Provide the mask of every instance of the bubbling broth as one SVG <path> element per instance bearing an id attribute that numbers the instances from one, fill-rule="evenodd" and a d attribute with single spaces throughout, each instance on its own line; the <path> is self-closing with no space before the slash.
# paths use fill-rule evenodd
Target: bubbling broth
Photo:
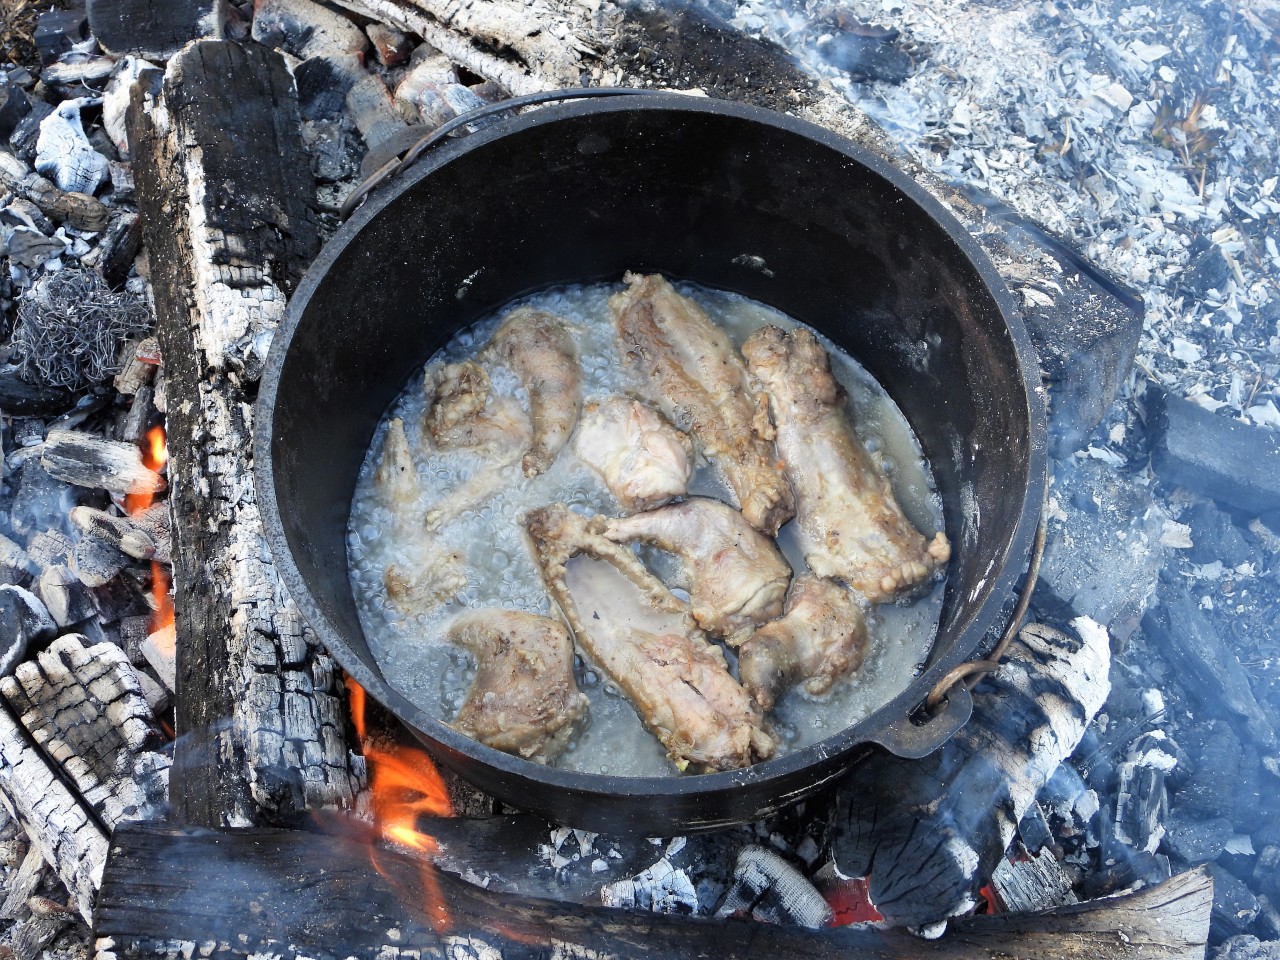
<path id="1" fill-rule="evenodd" d="M 615 395 L 637 395 L 646 387 L 621 360 L 609 299 L 622 284 L 596 284 L 553 288 L 511 304 L 454 336 L 410 382 L 380 423 L 360 472 L 349 518 L 348 547 L 351 587 L 369 647 L 390 684 L 429 715 L 450 723 L 464 702 L 476 671 L 475 656 L 448 641 L 449 628 L 468 610 L 496 609 L 557 616 L 523 522 L 528 512 L 559 501 L 579 515 L 617 517 L 625 512 L 596 472 L 579 458 L 570 441 L 543 473 L 530 479 L 520 468 L 519 458 L 501 468 L 470 451 L 438 449 L 423 426 L 430 400 L 422 385 L 446 365 L 475 358 L 513 308 L 526 306 L 562 317 L 570 326 L 581 363 L 583 400 L 589 403 Z M 778 744 L 774 757 L 813 744 L 863 719 L 904 690 L 917 675 L 932 646 L 943 601 L 941 580 L 913 598 L 866 609 L 868 640 L 862 665 L 819 700 L 805 694 L 798 685 L 784 692 L 766 718 Z M 943 528 L 942 506 L 919 444 L 891 398 L 856 361 L 819 335 L 836 379 L 847 393 L 847 411 L 858 438 L 889 481 L 905 515 L 922 532 Z M 587 702 L 586 717 L 574 729 L 554 765 L 564 769 L 624 776 L 678 776 L 666 750 L 642 723 L 633 705 L 597 665 L 580 653 L 574 657 L 574 674 Z M 690 284 L 676 284 L 740 347 L 750 334 L 768 324 L 790 331 L 800 324 L 773 309 L 738 295 Z M 388 595 L 388 572 L 429 570 L 444 556 L 461 572 L 454 595 L 409 614 Z M 375 480 L 391 423 L 401 421 L 422 501 L 408 504 L 390 502 Z M 592 582 L 595 591 L 609 590 L 608 577 L 618 578 L 617 596 L 627 595 L 625 579 L 609 564 L 584 555 L 567 562 L 568 587 Z M 735 498 L 720 469 L 699 456 L 687 493 L 735 504 Z M 529 409 L 529 397 L 516 374 L 500 363 L 486 362 L 491 398 Z M 638 547 L 635 553 L 667 585 L 679 583 L 680 561 L 673 555 L 652 547 Z M 792 520 L 778 531 L 777 545 L 797 576 L 807 570 Z M 424 520 L 443 500 L 450 504 L 431 530 Z M 467 503 L 447 500 L 461 488 L 477 492 Z M 724 646 L 730 670 L 737 676 L 736 652 Z"/>

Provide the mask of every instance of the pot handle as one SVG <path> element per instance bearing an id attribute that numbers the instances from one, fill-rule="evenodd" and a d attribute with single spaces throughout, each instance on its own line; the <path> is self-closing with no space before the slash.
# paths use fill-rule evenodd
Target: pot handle
<path id="1" fill-rule="evenodd" d="M 919 759 L 931 754 L 955 734 L 968 720 L 972 714 L 973 702 L 970 692 L 964 684 L 958 684 L 948 691 L 938 710 L 921 720 L 923 705 L 892 722 L 881 731 L 871 734 L 869 738 L 896 756 L 907 759 Z"/>
<path id="2" fill-rule="evenodd" d="M 400 157 L 393 157 L 363 180 L 343 202 L 339 216 L 345 221 L 374 189 L 413 164 L 426 150 L 462 129 L 492 116 L 528 106 L 575 99 L 644 95 L 673 92 L 660 90 L 616 87 L 579 88 L 545 91 L 514 97 L 478 107 L 453 118 L 415 142 Z"/>

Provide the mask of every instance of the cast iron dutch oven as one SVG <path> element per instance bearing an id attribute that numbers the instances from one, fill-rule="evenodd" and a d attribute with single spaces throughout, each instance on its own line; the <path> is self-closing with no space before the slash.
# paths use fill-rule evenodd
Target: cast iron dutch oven
<path id="1" fill-rule="evenodd" d="M 666 836 L 750 820 L 797 801 L 843 773 L 876 745 L 901 756 L 923 757 L 967 720 L 972 703 L 961 686 L 931 718 L 919 706 L 941 675 L 972 656 L 1010 598 L 1032 542 L 1044 485 L 1044 420 L 1032 347 L 1001 278 L 961 226 L 915 182 L 840 137 L 797 119 L 742 105 L 678 95 L 649 95 L 564 103 L 510 118 L 440 147 L 363 205 L 325 248 L 295 295 L 272 349 L 260 396 L 256 439 L 259 500 L 279 571 L 324 645 L 351 676 L 416 732 L 437 758 L 492 795 L 561 823 L 608 832 Z M 625 270 L 651 271 L 737 292 L 773 306 L 821 331 L 863 363 L 889 391 L 915 428 L 937 479 L 953 548 L 939 633 L 926 666 L 902 694 L 864 720 L 817 744 L 746 770 L 662 779 L 591 775 L 540 766 L 477 744 L 416 707 L 386 682 L 361 630 L 349 585 L 344 531 L 358 470 L 379 419 L 412 375 L 452 334 L 514 298 L 553 284 L 618 280 Z"/>

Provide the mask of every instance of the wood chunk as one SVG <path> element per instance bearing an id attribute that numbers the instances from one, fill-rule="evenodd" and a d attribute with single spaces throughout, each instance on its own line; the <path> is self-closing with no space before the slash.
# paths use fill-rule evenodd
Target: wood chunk
<path id="1" fill-rule="evenodd" d="M 1163 482 L 1170 486 L 1181 486 L 1257 515 L 1280 507 L 1280 434 L 1273 430 L 1245 424 L 1210 412 L 1183 398 L 1171 395 L 1159 387 L 1149 385 L 1147 393 L 1148 420 L 1153 440 L 1151 465 Z"/>
<path id="2" fill-rule="evenodd" d="M 379 23 L 372 23 L 364 29 L 373 45 L 379 62 L 388 67 L 398 66 L 406 62 L 413 50 L 413 41 L 403 32 Z"/>
<path id="3" fill-rule="evenodd" d="M 69 519 L 86 534 L 103 539 L 134 559 L 151 560 L 167 564 L 171 562 L 171 541 L 169 509 L 167 501 L 162 501 L 133 516 L 120 516 L 86 506 L 72 508 Z"/>
<path id="4" fill-rule="evenodd" d="M 44 603 L 30 591 L 14 585 L 0 586 L 0 676 L 8 675 L 24 657 L 29 644 L 53 637 L 58 629 Z"/>
<path id="5" fill-rule="evenodd" d="M 227 0 L 169 0 L 161 5 L 145 0 L 87 0 L 88 25 L 102 48 L 117 58 L 129 55 L 155 60 L 167 60 L 192 41 L 208 38 L 219 39 L 223 37 L 228 17 Z"/>
<path id="6" fill-rule="evenodd" d="M 138 386 L 133 395 L 129 410 L 119 428 L 119 439 L 131 443 L 141 443 L 153 422 L 154 404 L 154 389 L 149 382 Z"/>
<path id="7" fill-rule="evenodd" d="M 1003 858 L 1020 819 L 1063 760 L 1070 755 L 1109 693 L 1110 644 L 1106 631 L 1084 618 L 1075 622 L 1078 638 L 1037 624 L 1024 628 L 1012 645 L 1002 667 L 975 689 L 973 717 L 940 750 L 921 760 L 905 760 L 880 752 L 858 767 L 839 789 L 832 821 L 832 851 L 840 872 L 853 878 L 870 874 L 870 899 L 883 916 L 894 924 L 927 925 L 961 914 L 977 905 L 979 890 Z"/>
<path id="8" fill-rule="evenodd" d="M 136 445 L 106 439 L 96 435 L 72 431 L 50 431 L 42 450 L 42 464 L 51 476 L 78 486 L 105 490 L 120 495 L 159 492 L 165 490 L 165 481 L 160 475 L 143 464 L 141 452 Z"/>
<path id="9" fill-rule="evenodd" d="M 114 379 L 113 384 L 118 393 L 130 396 L 135 395 L 141 387 L 150 383 L 155 373 L 156 365 L 143 354 L 141 348 L 145 341 L 135 341 L 126 345 L 123 351 L 123 359 L 121 370 Z M 154 338 L 147 338 L 154 346 Z"/>
<path id="10" fill-rule="evenodd" d="M 176 691 L 176 663 L 177 657 L 176 632 L 173 625 L 169 625 L 149 635 L 140 645 L 141 652 L 158 677 L 171 692 Z"/>
<path id="11" fill-rule="evenodd" d="M 8 889 L 3 902 L 0 906 L 0 919 L 18 920 L 24 911 L 26 900 L 36 892 L 48 871 L 48 866 L 40 849 L 35 845 L 29 845 L 16 874 L 8 878 Z"/>
<path id="12" fill-rule="evenodd" d="M 56 564 L 46 568 L 39 579 L 39 595 L 57 626 L 64 629 L 80 623 L 95 614 L 95 609 L 88 589 L 67 565 Z"/>
<path id="13" fill-rule="evenodd" d="M 746 915 L 759 922 L 792 924 L 813 929 L 825 926 L 833 917 L 833 910 L 809 880 L 776 852 L 760 846 L 749 845 L 740 852 L 735 866 L 732 884 L 716 913 L 717 917 Z"/>
<path id="14" fill-rule="evenodd" d="M 69 537 L 57 530 L 49 529 L 36 534 L 28 543 L 28 556 L 36 568 L 36 572 L 58 564 L 64 564 L 69 561 L 74 546 Z"/>
<path id="15" fill-rule="evenodd" d="M 21 726 L 15 722 L 7 710 L 0 710 L 0 802 L 22 825 L 33 845 L 54 869 L 72 895 L 80 915 L 91 920 L 94 897 L 108 851 L 107 834 L 80 800 L 64 783 Z"/>
<path id="16" fill-rule="evenodd" d="M 351 803 L 360 778 L 345 741 L 345 722 L 337 673 L 283 589 L 271 564 L 256 502 L 252 472 L 253 399 L 271 338 L 283 315 L 287 295 L 316 251 L 318 239 L 310 201 L 314 187 L 299 136 L 300 121 L 293 81 L 283 56 L 262 46 L 203 40 L 172 59 L 158 93 L 135 87 L 128 119 L 139 202 L 157 315 L 157 334 L 166 362 L 170 495 L 167 507 L 173 517 L 177 679 L 184 692 L 177 704 L 177 741 L 170 789 L 175 819 L 205 825 L 289 820 L 309 808 Z M 235 189 L 207 190 L 208 184 L 233 184 Z"/>
<path id="17" fill-rule="evenodd" d="M 71 560 L 70 568 L 85 586 L 92 588 L 101 587 L 112 581 L 128 563 L 128 559 L 118 547 L 99 537 L 89 535 L 83 537 L 76 543 Z"/>
<path id="18" fill-rule="evenodd" d="M 38 572 L 38 568 L 27 553 L 18 544 L 0 534 L 0 583 L 6 584 L 21 585 L 29 581 L 34 574 Z"/>
<path id="19" fill-rule="evenodd" d="M 183 956 L 183 945 L 208 943 L 210 960 L 267 952 L 282 958 L 348 956 L 394 960 L 461 954 L 499 959 L 535 956 L 632 958 L 710 956 L 727 959 L 782 958 L 905 960 L 926 956 L 948 960 L 993 960 L 1003 956 L 1034 960 L 1203 960 L 1213 888 L 1204 872 L 1196 870 L 1135 894 L 1035 913 L 977 917 L 955 923 L 949 937 L 925 942 L 903 931 L 872 927 L 810 929 L 726 920 L 630 913 L 597 906 L 577 906 L 490 891 L 430 868 L 426 909 L 410 904 L 402 892 L 423 890 L 423 861 L 388 849 L 377 852 L 381 873 L 372 868 L 367 846 L 357 839 L 284 831 L 210 831 L 192 835 L 160 824 L 123 824 L 115 833 L 96 920 L 94 949 L 99 960 Z M 439 904 L 448 905 L 449 927 L 442 935 L 431 926 Z M 219 906 L 218 910 L 192 910 L 196 898 Z M 244 883 L 244 862 L 255 864 L 253 883 Z"/>
<path id="20" fill-rule="evenodd" d="M 1004 859 L 996 868 L 992 875 L 992 886 L 1005 910 L 1019 913 L 1050 908 L 1079 902 L 1073 891 L 1071 882 L 1061 864 L 1050 852 L 1046 851 L 1038 856 L 1016 861 Z"/>
<path id="21" fill-rule="evenodd" d="M 35 960 L 42 955 L 58 935 L 67 925 L 71 918 L 64 914 L 54 915 L 34 915 L 17 925 L 9 935 L 12 945 L 14 960 Z"/>
<path id="22" fill-rule="evenodd" d="M 20 158 L 0 150 L 0 186 L 30 201 L 54 221 L 85 231 L 98 232 L 106 227 L 109 219 L 108 207 L 87 194 L 62 191 L 52 182 L 29 168 Z"/>
<path id="23" fill-rule="evenodd" d="M 95 248 L 81 258 L 82 265 L 97 270 L 112 289 L 120 289 L 124 284 L 138 252 L 141 241 L 141 225 L 137 213 L 125 212 L 113 218 L 108 228 Z"/>

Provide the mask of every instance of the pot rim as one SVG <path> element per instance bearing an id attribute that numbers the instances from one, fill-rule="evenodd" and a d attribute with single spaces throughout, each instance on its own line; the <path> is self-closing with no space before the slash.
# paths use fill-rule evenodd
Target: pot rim
<path id="1" fill-rule="evenodd" d="M 325 245 L 294 292 L 271 345 L 260 386 L 257 410 L 269 412 L 254 421 L 255 482 L 260 512 L 276 566 L 295 603 L 343 670 L 426 742 L 465 755 L 500 772 L 532 780 L 545 787 L 604 797 L 627 793 L 655 798 L 680 797 L 784 780 L 806 768 L 840 763 L 839 773 L 856 757 L 857 748 L 875 742 L 900 755 L 923 756 L 937 748 L 968 719 L 972 702 L 962 689 L 943 712 L 921 726 L 910 719 L 934 684 L 953 667 L 971 657 L 1006 606 L 1029 556 L 1047 483 L 1046 419 L 1037 356 L 1011 292 L 983 249 L 944 205 L 910 176 L 845 137 L 810 122 L 753 105 L 683 94 L 636 90 L 637 95 L 567 101 L 502 120 L 459 139 L 440 144 L 386 186 L 372 193 Z M 643 110 L 670 111 L 733 117 L 762 124 L 814 141 L 858 163 L 890 183 L 942 227 L 977 274 L 991 296 L 1011 338 L 1026 393 L 1029 449 L 1025 498 L 1004 563 L 985 601 L 957 634 L 948 652 L 915 677 L 899 695 L 857 722 L 808 747 L 739 770 L 683 776 L 636 777 L 580 772 L 542 765 L 492 748 L 461 734 L 415 705 L 384 680 L 349 646 L 320 608 L 296 565 L 285 534 L 275 490 L 272 457 L 275 406 L 284 360 L 313 295 L 332 267 L 367 224 L 418 183 L 445 166 L 512 133 L 587 115 Z"/>

